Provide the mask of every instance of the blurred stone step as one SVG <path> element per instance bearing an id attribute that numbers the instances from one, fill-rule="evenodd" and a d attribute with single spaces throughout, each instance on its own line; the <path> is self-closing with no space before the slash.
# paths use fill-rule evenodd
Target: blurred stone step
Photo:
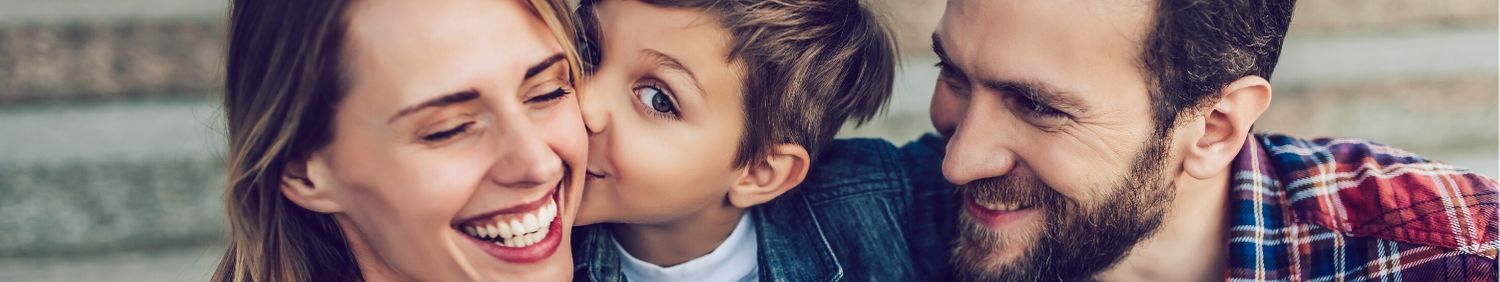
<path id="1" fill-rule="evenodd" d="M 0 138 L 0 215 L 0 256 L 101 252 L 211 241 L 221 237 L 223 212 L 220 197 L 223 193 L 222 138 L 214 99 L 157 99 L 141 101 L 96 101 L 81 103 L 34 103 L 0 106 L 0 132 L 6 132 L 6 138 Z"/>
<path id="2" fill-rule="evenodd" d="M 228 1 L 194 0 L 140 0 L 118 1 L 94 0 L 0 0 L 0 36 L 0 104 L 39 100 L 59 100 L 85 98 L 131 97 L 196 94 L 220 88 L 225 34 L 223 18 Z"/>
<path id="3" fill-rule="evenodd" d="M 75 254 L 22 257 L 0 257 L 0 281 L 57 282 L 90 281 L 150 281 L 154 282 L 187 281 L 207 281 L 224 251 L 224 244 L 206 244 L 204 245 L 180 245 L 159 249 L 90 254 Z"/>

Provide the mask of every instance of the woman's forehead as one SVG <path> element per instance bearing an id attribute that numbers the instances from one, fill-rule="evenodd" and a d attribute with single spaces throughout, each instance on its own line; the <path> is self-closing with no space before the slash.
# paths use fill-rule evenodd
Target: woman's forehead
<path id="1" fill-rule="evenodd" d="M 438 2 L 372 0 L 350 7 L 348 31 L 344 48 L 353 88 L 364 86 L 405 93 L 419 93 L 463 90 L 454 87 L 478 87 L 470 84 L 478 82 L 509 85 L 519 83 L 527 67 L 562 51 L 546 26 L 526 4 L 519 1 L 459 0 Z M 365 85 L 371 83 L 383 85 Z"/>

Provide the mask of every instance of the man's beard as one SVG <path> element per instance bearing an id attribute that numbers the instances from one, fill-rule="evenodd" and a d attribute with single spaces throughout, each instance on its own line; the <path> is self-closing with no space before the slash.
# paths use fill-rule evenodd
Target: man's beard
<path id="1" fill-rule="evenodd" d="M 957 188 L 957 193 L 980 202 L 1011 202 L 1037 209 L 1045 215 L 1042 231 L 1033 238 L 1033 245 L 1011 263 L 997 267 L 990 266 L 995 251 L 1022 246 L 1005 246 L 1002 237 L 966 214 L 959 217 L 959 234 L 950 262 L 954 265 L 955 277 L 963 281 L 1067 281 L 1090 280 L 1122 259 L 1137 243 L 1151 235 L 1161 224 L 1176 186 L 1166 181 L 1163 171 L 1168 154 L 1165 135 L 1147 141 L 1141 154 L 1137 156 L 1130 173 L 1111 187 L 1097 203 L 1079 203 L 1063 196 L 1032 175 L 1007 175 L 975 181 Z"/>

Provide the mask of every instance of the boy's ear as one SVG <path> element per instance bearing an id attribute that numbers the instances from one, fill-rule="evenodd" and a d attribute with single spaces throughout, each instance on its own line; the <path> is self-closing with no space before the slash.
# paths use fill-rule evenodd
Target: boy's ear
<path id="1" fill-rule="evenodd" d="M 772 147 L 771 151 L 764 161 L 750 165 L 744 169 L 729 191 L 728 196 L 729 202 L 736 207 L 747 208 L 767 202 L 772 200 L 801 183 L 805 178 L 810 169 L 811 161 L 807 151 L 802 145 L 788 144 L 779 144 Z"/>
<path id="2" fill-rule="evenodd" d="M 328 173 L 326 162 L 321 154 L 314 153 L 313 155 L 303 160 L 295 160 L 287 162 L 283 170 L 280 183 L 280 190 L 285 197 L 294 203 L 309 210 L 321 213 L 332 213 L 342 211 L 341 205 L 334 200 L 333 193 L 334 188 L 329 181 L 331 177 Z"/>
<path id="3" fill-rule="evenodd" d="M 1194 178 L 1207 179 L 1226 170 L 1250 137 L 1251 127 L 1267 109 L 1272 97 L 1272 89 L 1270 83 L 1262 77 L 1252 75 L 1235 80 L 1221 90 L 1219 103 L 1206 111 L 1201 124 L 1202 128 L 1201 136 L 1196 136 L 1188 150 L 1183 169 L 1187 173 Z"/>

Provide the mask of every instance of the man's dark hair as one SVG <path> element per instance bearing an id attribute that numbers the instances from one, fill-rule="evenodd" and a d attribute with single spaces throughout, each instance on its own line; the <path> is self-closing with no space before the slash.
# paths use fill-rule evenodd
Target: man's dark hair
<path id="1" fill-rule="evenodd" d="M 1292 16 L 1295 0 L 1158 0 L 1155 19 L 1147 37 L 1141 57 L 1150 88 L 1157 134 L 1164 134 L 1177 126 L 1180 117 L 1203 110 L 1218 102 L 1218 92 L 1230 83 L 1245 76 L 1256 75 L 1269 80 L 1278 58 Z"/>
<path id="2" fill-rule="evenodd" d="M 803 146 L 815 160 L 822 146 L 830 142 L 845 122 L 852 120 L 861 125 L 878 113 L 891 96 L 896 58 L 895 46 L 887 29 L 876 16 L 857 0 L 647 0 L 643 2 L 659 7 L 700 9 L 715 16 L 731 35 L 730 61 L 737 60 L 745 66 L 743 94 L 745 133 L 739 144 L 735 166 L 744 167 L 762 160 L 774 145 L 790 143 Z M 582 0 L 579 10 L 588 39 L 599 39 L 597 21 L 592 9 L 598 0 Z M 597 62 L 597 52 L 584 51 L 585 61 Z"/>

